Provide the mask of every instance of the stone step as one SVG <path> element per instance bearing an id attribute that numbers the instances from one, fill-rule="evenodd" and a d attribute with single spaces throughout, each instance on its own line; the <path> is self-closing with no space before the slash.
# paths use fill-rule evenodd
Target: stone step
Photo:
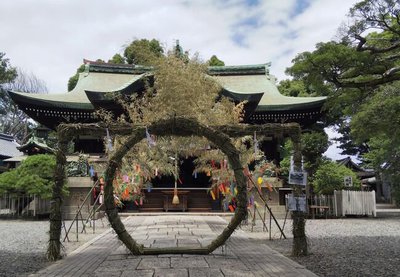
<path id="1" fill-rule="evenodd" d="M 376 206 L 377 211 L 379 209 L 397 209 L 400 208 L 395 205 L 390 203 L 377 203 Z"/>

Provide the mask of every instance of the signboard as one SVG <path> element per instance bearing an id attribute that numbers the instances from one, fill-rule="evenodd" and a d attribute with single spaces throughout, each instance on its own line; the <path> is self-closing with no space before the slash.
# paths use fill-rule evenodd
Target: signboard
<path id="1" fill-rule="evenodd" d="M 352 187 L 353 185 L 352 176 L 345 176 L 344 179 L 344 185 L 347 187 Z"/>
<path id="2" fill-rule="evenodd" d="M 307 173 L 302 171 L 290 171 L 289 174 L 289 178 L 288 183 L 294 185 L 306 186 L 307 182 Z"/>
<path id="3" fill-rule="evenodd" d="M 305 196 L 295 197 L 292 195 L 288 195 L 288 210 L 291 211 L 297 211 L 306 212 L 306 198 Z"/>

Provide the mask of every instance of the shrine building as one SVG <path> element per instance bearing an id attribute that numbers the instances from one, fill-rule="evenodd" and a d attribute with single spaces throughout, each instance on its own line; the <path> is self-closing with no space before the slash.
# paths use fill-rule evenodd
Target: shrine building
<path id="1" fill-rule="evenodd" d="M 10 96 L 20 109 L 39 123 L 53 130 L 61 123 L 92 123 L 100 121 L 95 112 L 99 107 L 111 111 L 117 116 L 124 112 L 122 108 L 112 97 L 112 93 L 119 93 L 126 96 L 144 91 L 146 84 L 154 82 L 153 68 L 139 65 L 113 64 L 93 62 L 85 60 L 85 71 L 80 74 L 76 87 L 71 92 L 61 93 L 38 94 L 9 91 Z M 221 85 L 222 89 L 221 94 L 231 99 L 236 103 L 246 100 L 244 108 L 244 123 L 253 124 L 298 122 L 303 129 L 316 122 L 322 115 L 322 107 L 325 102 L 326 97 L 290 97 L 280 94 L 276 86 L 276 80 L 269 72 L 269 64 L 225 66 L 214 66 L 208 67 L 207 74 Z M 183 182 L 178 188 L 185 191 L 187 197 L 184 211 L 213 211 L 221 210 L 221 203 L 212 199 L 208 192 L 210 181 L 205 175 L 195 179 L 192 174 L 194 166 L 190 158 L 184 160 L 180 166 Z M 168 197 L 164 192 L 173 188 L 167 178 L 165 182 L 161 181 L 155 182 L 151 192 L 145 192 L 147 201 L 143 205 L 133 208 L 140 211 L 167 211 L 163 198 Z M 74 145 L 74 153 L 85 153 L 91 156 L 99 158 L 105 155 L 104 138 L 100 137 L 77 136 Z M 281 142 L 274 137 L 260 142 L 260 149 L 265 153 L 268 160 L 280 160 L 278 148 Z M 82 186 L 75 184 L 80 181 L 74 180 L 74 187 L 82 189 L 90 184 L 89 177 L 81 177 L 86 178 L 82 183 L 87 184 Z M 276 204 L 282 202 L 277 194 L 272 200 Z M 281 185 L 277 185 L 279 190 L 286 189 Z M 74 206 L 75 204 L 67 201 L 66 205 Z"/>

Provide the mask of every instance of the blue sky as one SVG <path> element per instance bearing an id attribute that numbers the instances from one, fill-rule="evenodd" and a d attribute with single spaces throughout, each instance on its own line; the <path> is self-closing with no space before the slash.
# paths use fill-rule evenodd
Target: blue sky
<path id="1" fill-rule="evenodd" d="M 111 1 L 105 0 L 18 0 L 0 0 L 0 8 L 2 15 L 0 19 L 0 52 L 5 52 L 12 65 L 33 73 L 39 78 L 44 80 L 51 93 L 66 93 L 68 78 L 73 75 L 84 58 L 91 60 L 102 59 L 107 60 L 135 38 L 156 38 L 167 48 L 171 48 L 178 38 L 183 48 L 193 54 L 198 53 L 205 61 L 215 54 L 228 65 L 255 64 L 271 62 L 270 72 L 280 80 L 289 78 L 283 73 L 297 53 L 313 50 L 316 43 L 333 39 L 339 26 L 345 21 L 347 12 L 357 1 L 352 0 L 173 0 L 132 1 L 128 0 Z"/>
<path id="2" fill-rule="evenodd" d="M 155 38 L 161 41 L 166 48 L 171 48 L 178 38 L 183 48 L 193 54 L 198 52 L 204 60 L 215 54 L 229 65 L 244 64 L 272 63 L 271 72 L 281 80 L 285 78 L 284 71 L 296 54 L 305 51 L 311 51 L 317 42 L 333 39 L 337 29 L 345 19 L 345 15 L 356 0 L 244 0 L 164 0 L 142 1 L 118 0 L 120 1 L 92 0 L 83 1 L 75 0 L 1 0 L 0 5 L 1 15 L 0 51 L 5 52 L 13 65 L 33 73 L 46 82 L 50 91 L 57 93 L 65 92 L 68 79 L 84 59 L 108 59 L 134 38 Z"/>

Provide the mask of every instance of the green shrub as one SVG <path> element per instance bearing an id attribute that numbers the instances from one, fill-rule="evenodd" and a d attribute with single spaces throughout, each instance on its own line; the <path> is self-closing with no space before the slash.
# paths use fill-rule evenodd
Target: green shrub
<path id="1" fill-rule="evenodd" d="M 56 167 L 56 161 L 55 156 L 45 154 L 43 155 L 35 155 L 27 157 L 21 164 L 20 166 L 7 172 L 0 174 L 0 193 L 8 192 L 9 193 L 20 193 L 35 194 L 43 198 L 50 198 L 52 194 L 52 187 L 54 183 L 54 174 Z"/>
<path id="2" fill-rule="evenodd" d="M 355 173 L 351 170 L 343 165 L 340 165 L 334 162 L 330 161 L 324 161 L 318 168 L 315 173 L 313 182 L 314 188 L 314 192 L 320 194 L 333 194 L 334 190 L 341 190 L 346 188 L 344 185 L 344 177 L 351 176 L 353 180 L 353 185 L 352 189 L 359 189 L 361 185 L 360 181 L 357 177 Z"/>

